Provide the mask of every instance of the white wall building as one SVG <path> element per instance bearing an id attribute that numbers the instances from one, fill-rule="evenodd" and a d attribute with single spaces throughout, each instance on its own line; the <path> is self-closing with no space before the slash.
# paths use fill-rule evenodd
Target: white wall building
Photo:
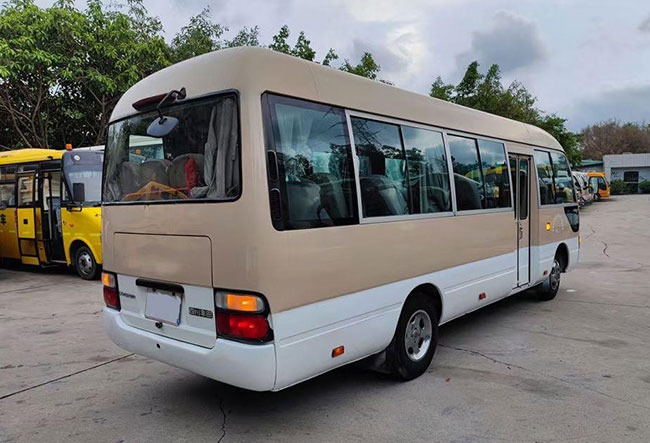
<path id="1" fill-rule="evenodd" d="M 605 155 L 603 158 L 605 175 L 608 181 L 617 180 L 624 180 L 628 185 L 629 192 L 638 192 L 638 184 L 643 181 L 650 180 L 650 153 L 642 154 L 627 154 Z"/>

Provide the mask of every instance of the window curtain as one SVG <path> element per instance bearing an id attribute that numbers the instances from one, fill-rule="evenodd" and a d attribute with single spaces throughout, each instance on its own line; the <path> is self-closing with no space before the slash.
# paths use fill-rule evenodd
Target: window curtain
<path id="1" fill-rule="evenodd" d="M 239 182 L 238 154 L 237 150 L 238 134 L 238 124 L 235 99 L 231 98 L 223 98 L 211 109 L 210 126 L 204 152 L 204 178 L 206 186 L 192 188 L 191 192 L 192 198 L 201 198 L 216 199 L 227 198 Z"/>
<path id="2" fill-rule="evenodd" d="M 312 159 L 312 153 L 308 143 L 309 138 L 314 121 L 321 113 L 284 105 L 276 105 L 278 128 L 280 138 L 279 149 L 285 157 L 285 172 L 287 180 L 294 181 L 298 180 L 306 175 L 305 162 L 311 163 Z"/>

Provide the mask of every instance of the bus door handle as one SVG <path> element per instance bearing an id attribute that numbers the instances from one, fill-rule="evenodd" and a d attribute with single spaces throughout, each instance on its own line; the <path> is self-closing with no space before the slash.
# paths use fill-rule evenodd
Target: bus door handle
<path id="1" fill-rule="evenodd" d="M 520 222 L 519 224 L 518 222 L 518 226 L 519 240 L 522 240 L 523 238 L 523 227 Z"/>

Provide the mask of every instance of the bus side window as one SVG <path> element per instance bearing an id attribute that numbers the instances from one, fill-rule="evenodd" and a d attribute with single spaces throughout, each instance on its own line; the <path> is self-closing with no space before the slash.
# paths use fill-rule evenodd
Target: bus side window
<path id="1" fill-rule="evenodd" d="M 540 197 L 540 205 L 555 204 L 555 187 L 553 183 L 553 173 L 551 165 L 550 154 L 544 151 L 535 151 L 534 158 L 537 170 L 538 182 Z"/>
<path id="2" fill-rule="evenodd" d="M 353 117 L 351 121 L 356 151 L 359 158 L 359 176 L 363 213 L 363 217 L 390 216 L 409 214 L 409 210 L 407 190 L 405 153 L 401 142 L 399 126 L 393 124 Z"/>
<path id="3" fill-rule="evenodd" d="M 565 155 L 557 152 L 553 152 L 550 154 L 553 167 L 553 171 L 556 190 L 555 203 L 572 203 L 576 201 L 574 193 L 574 190 L 568 161 Z"/>
<path id="4" fill-rule="evenodd" d="M 510 189 L 510 184 L 506 154 L 504 144 L 499 142 L 478 139 L 478 143 L 484 181 L 485 191 L 485 197 L 483 204 L 483 209 L 502 208 L 510 208 L 512 204 Z"/>
<path id="5" fill-rule="evenodd" d="M 479 161 L 476 140 L 471 138 L 456 136 L 449 136 L 448 139 L 453 168 L 454 176 L 456 199 L 458 211 L 473 210 L 477 210 L 482 209 L 482 202 L 485 198 L 484 194 L 483 179 Z"/>
<path id="6" fill-rule="evenodd" d="M 402 133 L 406 149 L 409 177 L 409 189 L 412 203 L 413 213 L 418 214 L 452 211 L 451 201 L 449 175 L 442 134 L 436 131 L 406 126 L 402 126 Z"/>
<path id="7" fill-rule="evenodd" d="M 270 114 L 266 120 L 266 124 L 271 123 L 274 149 L 277 155 L 277 178 L 275 172 L 269 175 L 271 181 L 276 180 L 281 191 L 283 222 L 282 229 L 299 229 L 357 223 L 356 192 L 351 151 L 344 111 L 339 108 L 268 94 Z"/>

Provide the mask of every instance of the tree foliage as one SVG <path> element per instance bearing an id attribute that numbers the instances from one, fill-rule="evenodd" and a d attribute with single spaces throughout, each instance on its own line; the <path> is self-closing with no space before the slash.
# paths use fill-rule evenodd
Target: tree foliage
<path id="1" fill-rule="evenodd" d="M 650 125 L 646 125 L 634 123 L 623 123 L 613 120 L 588 126 L 582 130 L 582 141 L 583 157 L 591 159 L 602 159 L 603 155 L 612 154 L 619 154 L 628 152 L 633 153 L 645 153 L 650 152 Z"/>
<path id="2" fill-rule="evenodd" d="M 380 66 L 378 65 L 371 53 L 365 52 L 362 56 L 360 61 L 357 65 L 352 65 L 349 60 L 346 59 L 340 69 L 344 71 L 374 80 L 377 79 L 377 75 L 380 70 Z"/>
<path id="3" fill-rule="evenodd" d="M 74 8 L 69 1 L 59 1 L 52 8 L 39 9 L 32 0 L 15 0 L 6 4 L 0 15 L 0 111 L 11 130 L 1 134 L 0 144 L 8 146 L 61 146 L 68 142 L 76 145 L 101 143 L 105 135 L 105 128 L 114 105 L 127 88 L 143 77 L 169 64 L 167 46 L 159 33 L 161 26 L 158 20 L 148 16 L 140 0 L 131 0 L 123 11 L 104 9 L 99 0 L 89 0 L 86 12 Z"/>
<path id="4" fill-rule="evenodd" d="M 479 63 L 475 61 L 469 64 L 462 79 L 457 85 L 447 84 L 438 76 L 432 84 L 430 94 L 433 97 L 537 126 L 545 130 L 557 139 L 564 148 L 572 164 L 578 164 L 581 159 L 581 153 L 578 147 L 580 137 L 567 129 L 565 125 L 566 120 L 554 114 L 547 114 L 535 107 L 537 99 L 520 83 L 514 80 L 507 88 L 503 86 L 499 66 L 495 64 L 491 65 L 486 73 L 482 74 L 479 70 Z"/>

